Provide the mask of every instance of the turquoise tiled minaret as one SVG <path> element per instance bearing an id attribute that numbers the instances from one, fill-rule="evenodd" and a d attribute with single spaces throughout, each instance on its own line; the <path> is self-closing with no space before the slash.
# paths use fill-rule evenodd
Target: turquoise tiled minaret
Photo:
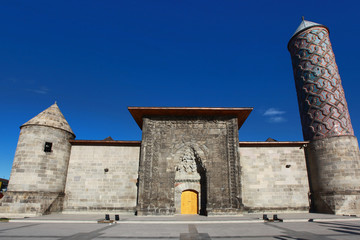
<path id="1" fill-rule="evenodd" d="M 308 171 L 311 190 L 311 201 L 312 209 L 316 211 L 339 214 L 360 214 L 360 157 L 358 143 L 353 130 L 341 80 L 329 37 L 329 29 L 321 24 L 303 20 L 288 43 L 288 49 L 291 55 L 292 62 L 304 140 L 311 141 L 306 150 Z"/>

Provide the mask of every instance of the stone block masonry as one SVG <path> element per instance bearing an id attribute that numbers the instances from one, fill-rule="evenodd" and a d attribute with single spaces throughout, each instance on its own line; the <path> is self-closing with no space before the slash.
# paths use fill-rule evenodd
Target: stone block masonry
<path id="1" fill-rule="evenodd" d="M 56 192 L 63 192 L 65 187 L 65 182 L 70 154 L 70 145 L 69 140 L 73 136 L 68 132 L 49 127 L 41 126 L 24 126 L 21 130 L 10 179 L 8 191 L 23 191 Z M 45 142 L 52 142 L 52 148 L 51 152 L 45 152 L 44 149 Z"/>
<path id="2" fill-rule="evenodd" d="M 137 187 L 138 169 L 140 146 L 119 146 L 113 145 L 102 146 L 86 145 L 73 145 L 72 150 L 66 184 L 64 208 L 64 213 L 85 212 L 97 212 L 106 213 L 111 212 L 120 213 L 129 213 L 134 214 L 136 205 L 137 193 Z"/>
<path id="3" fill-rule="evenodd" d="M 24 217 L 40 215 L 52 212 L 58 212 L 62 211 L 63 194 L 71 147 L 69 141 L 75 137 L 70 128 L 66 129 L 66 125 L 61 127 L 65 129 L 57 128 L 57 124 L 64 123 L 62 116 L 57 106 L 55 104 L 22 126 L 15 155 L 14 161 L 9 183 L 8 190 L 3 198 L 0 202 L 0 212 L 3 216 L 12 217 Z M 52 124 L 44 125 L 42 121 L 44 116 L 60 115 L 56 122 L 47 121 Z M 51 147 L 45 152 L 45 147 L 46 143 L 51 143 Z"/>
<path id="4" fill-rule="evenodd" d="M 200 190 L 200 211 L 204 214 L 220 214 L 233 213 L 239 211 L 241 206 L 240 197 L 241 192 L 240 185 L 238 154 L 238 125 L 236 117 L 221 117 L 217 116 L 209 117 L 187 117 L 156 116 L 152 117 L 144 117 L 143 130 L 143 138 L 141 150 L 139 177 L 138 215 L 169 214 L 173 214 L 179 211 L 175 206 L 179 206 L 179 196 L 176 189 L 184 184 L 196 191 Z M 201 187 L 196 187 L 196 183 L 190 184 L 185 183 L 195 180 L 188 178 L 181 181 L 175 179 L 176 173 L 180 168 L 181 161 L 188 151 L 193 153 L 197 166 L 197 172 L 201 175 L 201 179 L 197 182 Z"/>
<path id="5" fill-rule="evenodd" d="M 360 177 L 360 156 L 357 138 L 353 136 L 339 136 L 312 141 L 306 150 L 307 156 L 307 162 L 309 170 L 311 189 L 313 193 L 312 197 L 314 202 L 314 211 L 319 212 L 326 212 L 340 215 L 344 214 L 349 215 L 360 215 L 360 185 L 359 181 Z"/>
<path id="6" fill-rule="evenodd" d="M 260 146 L 254 142 L 252 145 L 242 146 L 240 142 L 240 160 L 242 176 L 242 197 L 245 210 L 249 212 L 267 212 L 271 211 L 282 212 L 292 212 L 296 211 L 305 212 L 309 212 L 309 189 L 305 159 L 304 149 L 299 147 L 303 145 L 295 146 L 284 146 L 280 147 L 272 146 Z"/>

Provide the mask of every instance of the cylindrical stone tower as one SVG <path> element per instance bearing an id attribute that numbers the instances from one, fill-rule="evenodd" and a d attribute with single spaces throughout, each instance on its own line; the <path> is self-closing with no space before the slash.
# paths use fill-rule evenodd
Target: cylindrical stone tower
<path id="1" fill-rule="evenodd" d="M 51 210 L 50 208 L 55 204 L 55 200 L 63 195 L 64 191 L 67 171 L 71 148 L 69 140 L 75 138 L 75 136 L 56 103 L 32 119 L 21 126 L 20 134 L 14 160 L 7 193 L 5 196 L 6 200 L 2 204 L 3 207 L 9 203 L 6 212 L 15 214 L 34 215 L 39 215 Z"/>
<path id="2" fill-rule="evenodd" d="M 288 43 L 288 49 L 291 55 L 304 139 L 311 142 L 306 150 L 312 205 L 313 211 L 339 214 L 360 214 L 360 158 L 358 142 L 354 134 L 349 114 L 348 108 L 331 44 L 329 38 L 329 31 L 327 27 L 304 19 Z"/>

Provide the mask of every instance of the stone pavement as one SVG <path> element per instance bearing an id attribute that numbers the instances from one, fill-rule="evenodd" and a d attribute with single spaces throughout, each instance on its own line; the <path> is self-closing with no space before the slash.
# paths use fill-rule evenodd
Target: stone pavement
<path id="1" fill-rule="evenodd" d="M 262 218 L 263 214 L 246 214 L 242 215 L 214 216 L 184 215 L 160 216 L 145 216 L 123 215 L 119 215 L 120 219 L 117 223 L 161 223 L 165 224 L 182 223 L 218 223 L 222 222 L 231 223 L 257 223 L 255 222 L 263 223 Z M 105 214 L 62 214 L 60 213 L 28 218 L 15 218 L 10 220 L 9 222 L 28 222 L 51 223 L 97 223 L 105 218 Z M 285 222 L 332 221 L 360 221 L 360 218 L 356 217 L 314 213 L 281 213 L 277 216 Z M 115 214 L 110 214 L 110 220 L 115 220 Z M 267 214 L 268 218 L 272 220 L 273 214 Z"/>
<path id="2" fill-rule="evenodd" d="M 0 222 L 0 240 L 5 239 L 47 239 L 51 240 L 60 239 L 64 240 L 77 239 L 94 239 L 98 240 L 127 239 L 179 239 L 183 240 L 190 239 L 281 239 L 360 239 L 360 218 L 354 217 L 304 213 L 294 214 L 283 214 L 279 213 L 278 217 L 283 219 L 283 222 L 264 222 L 262 219 L 262 214 L 246 214 L 242 216 L 215 216 L 211 217 L 197 216 L 185 216 L 181 215 L 169 216 L 138 216 L 120 215 L 120 221 L 113 224 L 97 224 L 98 221 L 104 219 L 104 215 L 92 214 L 54 214 L 31 218 L 19 219 L 13 219 L 8 222 Z M 272 218 L 272 214 L 268 214 L 268 218 Z M 110 218 L 114 219 L 113 213 Z"/>

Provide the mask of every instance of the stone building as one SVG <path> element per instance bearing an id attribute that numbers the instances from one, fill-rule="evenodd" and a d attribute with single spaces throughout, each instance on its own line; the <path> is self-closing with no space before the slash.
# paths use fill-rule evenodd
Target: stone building
<path id="1" fill-rule="evenodd" d="M 127 213 L 143 215 L 201 214 L 205 215 L 228 214 L 240 214 L 246 212 L 304 212 L 313 211 L 337 214 L 360 214 L 359 164 L 360 160 L 358 142 L 353 132 L 345 98 L 330 42 L 328 29 L 323 25 L 303 20 L 288 44 L 292 60 L 302 126 L 305 141 L 291 142 L 266 141 L 262 142 L 239 142 L 238 131 L 251 112 L 253 108 L 230 108 L 128 107 L 129 111 L 142 131 L 142 141 L 115 141 L 110 138 L 103 140 L 75 140 L 75 135 L 59 109 L 56 103 L 29 121 L 22 125 L 7 193 L 0 203 L 0 217 L 41 215 L 53 212 L 74 213 Z"/>

